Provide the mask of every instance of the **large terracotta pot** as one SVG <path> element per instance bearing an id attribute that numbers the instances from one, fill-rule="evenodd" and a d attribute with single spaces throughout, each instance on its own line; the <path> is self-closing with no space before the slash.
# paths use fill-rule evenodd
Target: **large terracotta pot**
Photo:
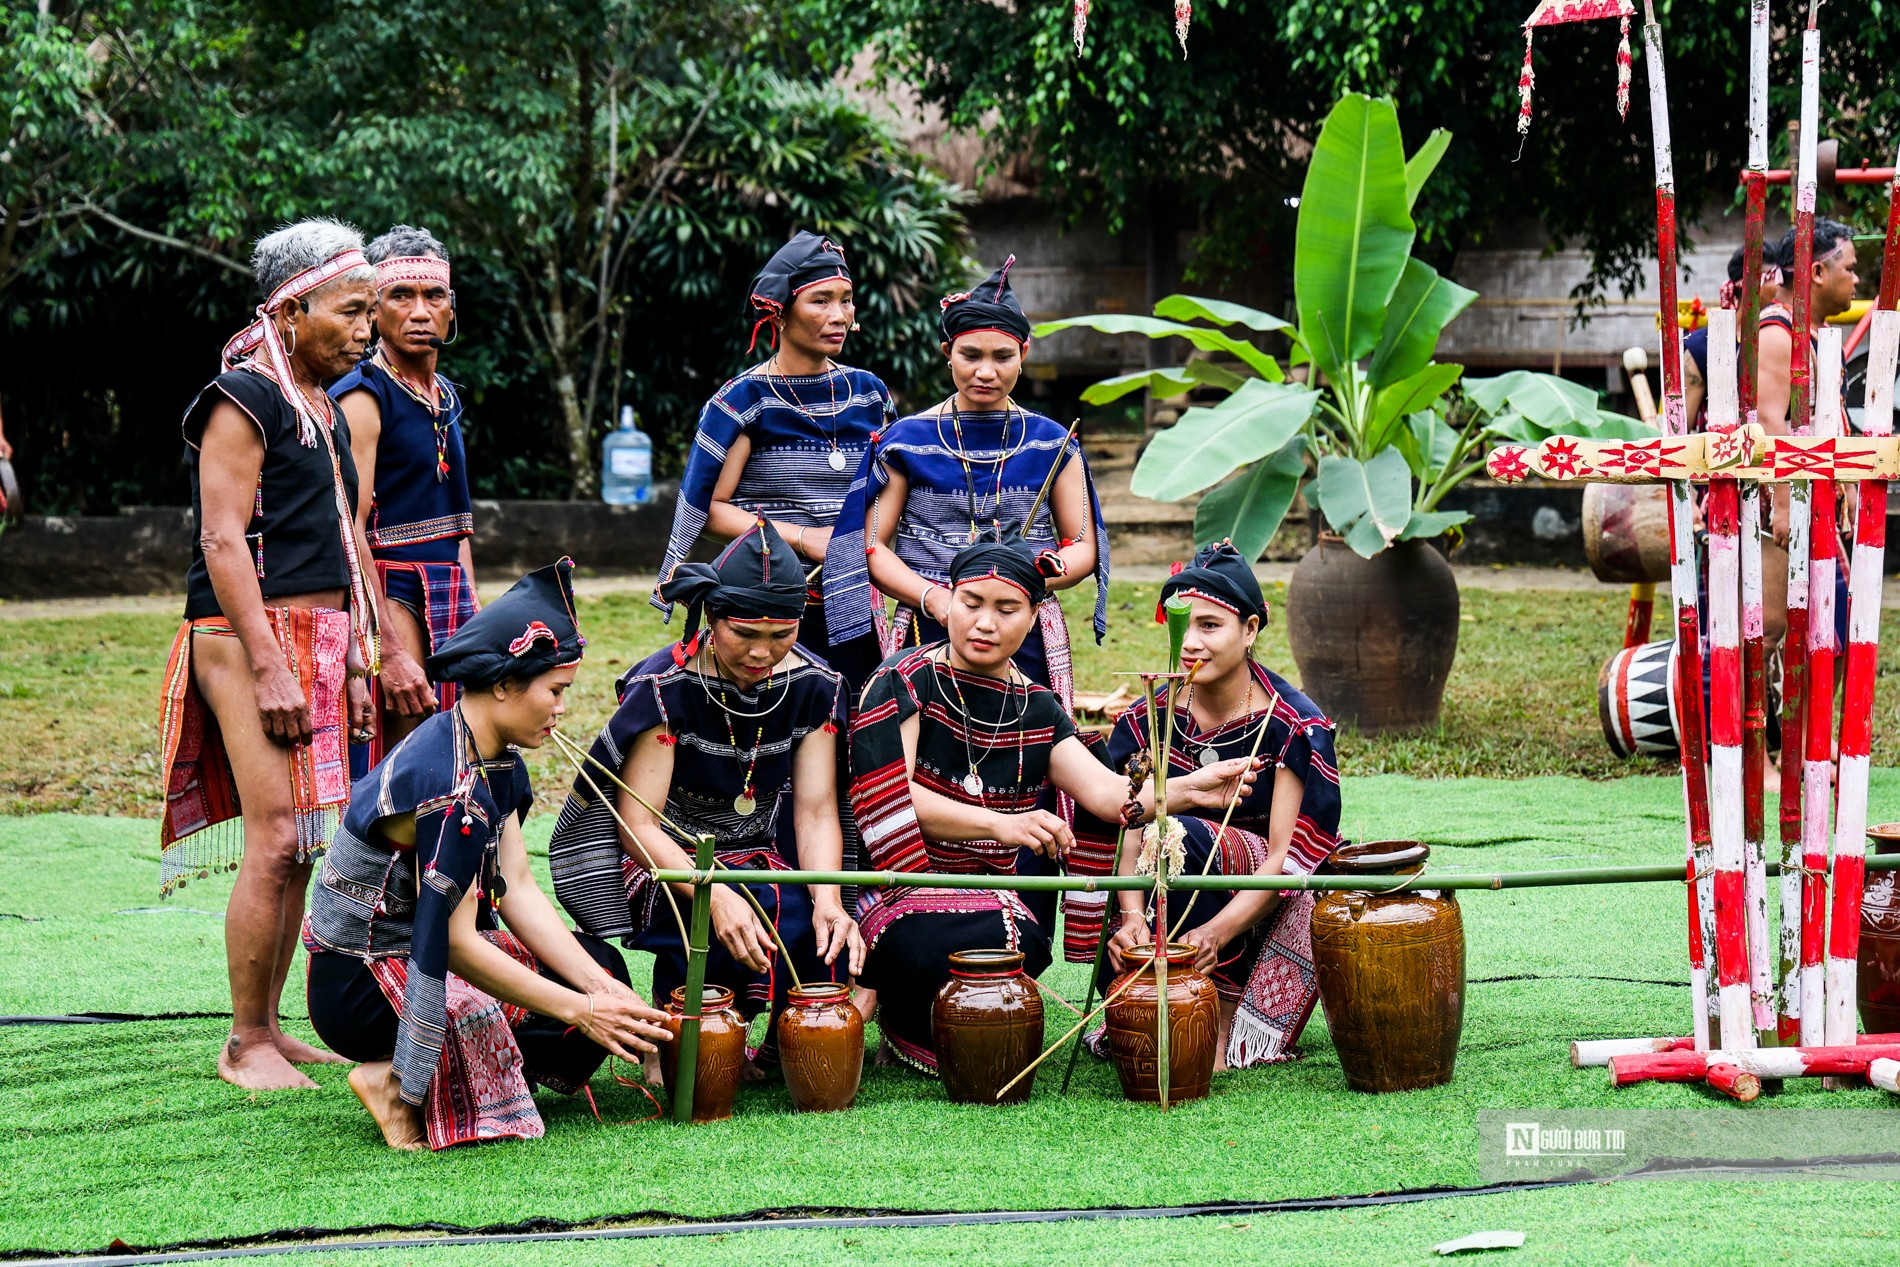
<path id="1" fill-rule="evenodd" d="M 1038 1056 L 1044 1031 L 1043 1003 L 1037 988 L 1023 973 L 1023 953 L 998 949 L 978 949 L 950 954 L 952 977 L 940 990 L 933 1005 L 932 1038 L 938 1061 L 939 1076 L 950 1101 L 975 1104 L 1020 1103 L 1030 1098 L 1035 1074 L 1020 1080 L 999 1101 L 998 1092 Z"/>
<path id="2" fill-rule="evenodd" d="M 1288 586 L 1287 619 L 1292 653 L 1300 669 L 1303 691 L 1334 719 L 1368 734 L 1429 728 L 1439 720 L 1445 683 L 1455 656 L 1459 627 L 1459 597 L 1456 581 L 1442 553 L 1425 541 L 1400 542 L 1367 560 L 1329 534 L 1302 557 Z"/>
<path id="3" fill-rule="evenodd" d="M 1170 1104 L 1206 1097 L 1209 1093 L 1219 1034 L 1219 995 L 1212 981 L 1193 967 L 1195 951 L 1192 946 L 1171 943 L 1166 949 Z M 1110 985 L 1109 997 L 1123 991 L 1107 1007 L 1107 1038 L 1125 1096 L 1132 1101 L 1159 1102 L 1157 1027 L 1160 992 L 1153 945 L 1136 946 L 1131 954 L 1142 961 Z"/>
<path id="4" fill-rule="evenodd" d="M 1317 899 L 1312 918 L 1312 943 L 1322 1006 L 1349 1085 L 1357 1091 L 1388 1092 L 1436 1086 L 1451 1080 L 1461 1031 L 1465 988 L 1465 950 L 1461 914 L 1450 891 L 1367 892 L 1333 891 Z M 1416 842 L 1388 841 L 1343 846 L 1330 856 L 1322 873 L 1392 878 L 1420 871 L 1429 855 L 1427 847 Z"/>
<path id="5" fill-rule="evenodd" d="M 1866 1033 L 1900 1033 L 1900 871 L 1868 871 L 1862 900 L 1857 979 L 1858 1008 Z M 1876 854 L 1887 855 L 1900 852 L 1900 823 L 1889 823 L 1870 828 L 1868 834 L 1874 843 Z"/>
<path id="6" fill-rule="evenodd" d="M 861 1014 L 851 1001 L 851 988 L 845 984 L 817 983 L 791 989 L 786 1008 L 777 1023 L 782 1069 L 796 1112 L 828 1112 L 851 1108 L 860 1084 L 864 1053 L 864 1026 Z"/>
<path id="7" fill-rule="evenodd" d="M 734 1006 L 734 993 L 723 987 L 708 985 L 703 990 L 691 1121 L 698 1123 L 730 1119 L 746 1056 L 746 1024 Z M 668 1087 L 674 1087 L 678 1066 L 678 1044 L 685 993 L 684 986 L 673 990 L 665 1024 L 672 1038 L 659 1046 L 662 1075 Z"/>

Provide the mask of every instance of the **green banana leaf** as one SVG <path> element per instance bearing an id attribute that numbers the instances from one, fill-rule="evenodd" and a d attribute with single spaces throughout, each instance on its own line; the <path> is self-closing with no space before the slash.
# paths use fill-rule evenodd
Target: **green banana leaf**
<path id="1" fill-rule="evenodd" d="M 1427 364 L 1415 374 L 1375 392 L 1366 431 L 1368 450 L 1376 452 L 1392 443 L 1397 432 L 1403 427 L 1406 416 L 1430 409 L 1458 379 L 1464 370 L 1460 364 Z"/>
<path id="2" fill-rule="evenodd" d="M 1315 489 L 1321 510 L 1335 531 L 1342 533 L 1349 548 L 1369 559 L 1401 537 L 1412 514 L 1411 477 L 1405 458 L 1396 448 L 1387 448 L 1366 461 L 1331 455 L 1321 458 Z"/>
<path id="3" fill-rule="evenodd" d="M 1191 361 L 1185 365 L 1164 369 L 1139 371 L 1099 381 L 1086 388 L 1081 395 L 1082 402 L 1096 405 L 1108 403 L 1138 390 L 1149 389 L 1163 396 L 1177 395 L 1203 385 L 1233 392 L 1249 379 L 1245 376 L 1208 361 Z"/>
<path id="4" fill-rule="evenodd" d="M 1432 131 L 1405 165 L 1407 208 L 1415 206 L 1418 195 L 1448 150 L 1453 135 L 1445 129 L 1439 128 Z"/>
<path id="5" fill-rule="evenodd" d="M 1250 561 L 1257 560 L 1267 549 L 1297 493 L 1306 471 L 1304 435 L 1297 435 L 1280 450 L 1250 466 L 1202 498 L 1196 509 L 1194 532 L 1197 547 L 1231 539 L 1236 549 Z"/>
<path id="6" fill-rule="evenodd" d="M 1318 403 L 1318 392 L 1302 385 L 1250 380 L 1218 405 L 1189 409 L 1176 424 L 1157 434 L 1142 454 L 1131 479 L 1131 490 L 1137 496 L 1172 502 L 1219 482 L 1236 469 L 1281 449 L 1303 429 Z"/>
<path id="7" fill-rule="evenodd" d="M 1171 337 L 1183 338 L 1202 350 L 1227 352 L 1241 360 L 1263 376 L 1278 381 L 1283 375 L 1276 360 L 1250 343 L 1213 329 L 1134 314 L 1093 314 L 1039 323 L 1032 330 L 1032 336 L 1039 338 L 1066 329 L 1082 327 L 1110 334 L 1141 334 L 1152 339 Z"/>
<path id="8" fill-rule="evenodd" d="M 1415 374 L 1430 362 L 1443 329 L 1477 298 L 1477 293 L 1441 277 L 1433 268 L 1415 259 L 1409 259 L 1390 303 L 1379 342 L 1368 365 L 1367 380 L 1375 388 L 1383 388 Z"/>
<path id="9" fill-rule="evenodd" d="M 1154 305 L 1155 316 L 1181 321 L 1204 320 L 1220 325 L 1243 324 L 1256 331 L 1265 332 L 1289 329 L 1290 323 L 1260 310 L 1236 303 L 1179 294 L 1165 297 Z"/>
<path id="10" fill-rule="evenodd" d="M 1334 106 L 1316 142 L 1303 188 L 1297 223 L 1294 267 L 1300 334 L 1317 367 L 1330 378 L 1342 379 L 1344 369 L 1374 351 L 1384 326 L 1386 309 L 1401 278 L 1416 233 L 1407 193 L 1406 163 L 1396 110 L 1391 101 L 1349 93 Z"/>

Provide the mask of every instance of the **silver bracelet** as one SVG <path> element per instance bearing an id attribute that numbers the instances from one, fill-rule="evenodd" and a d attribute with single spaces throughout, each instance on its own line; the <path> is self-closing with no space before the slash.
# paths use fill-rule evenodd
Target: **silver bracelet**
<path id="1" fill-rule="evenodd" d="M 934 589 L 945 588 L 938 583 L 928 583 L 920 595 L 919 608 L 923 616 L 933 620 L 937 619 L 928 611 L 927 601 L 929 593 Z"/>

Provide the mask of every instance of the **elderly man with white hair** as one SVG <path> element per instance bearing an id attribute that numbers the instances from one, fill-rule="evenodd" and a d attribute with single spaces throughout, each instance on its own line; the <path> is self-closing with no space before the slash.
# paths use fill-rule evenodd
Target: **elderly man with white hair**
<path id="1" fill-rule="evenodd" d="M 183 419 L 197 536 L 186 578 L 186 608 L 167 668 L 162 740 L 166 803 L 161 835 L 162 887 L 168 892 L 193 877 L 235 867 L 238 873 L 224 925 L 234 1022 L 216 1064 L 223 1079 L 254 1091 L 315 1086 L 295 1065 L 339 1059 L 282 1032 L 277 1008 L 298 937 L 314 855 L 327 845 L 350 795 L 344 729 L 364 735 L 372 716 L 364 678 L 378 669 L 377 612 L 363 569 L 369 553 L 353 514 L 358 482 L 347 430 L 323 385 L 353 369 L 368 347 L 376 277 L 354 228 L 317 218 L 285 227 L 258 241 L 252 267 L 263 298 L 255 321 L 224 347 L 224 371 L 200 392 Z"/>

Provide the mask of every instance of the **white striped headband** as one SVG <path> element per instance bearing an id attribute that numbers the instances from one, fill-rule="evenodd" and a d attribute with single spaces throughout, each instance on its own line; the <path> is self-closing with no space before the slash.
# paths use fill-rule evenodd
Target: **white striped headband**
<path id="1" fill-rule="evenodd" d="M 446 288 L 451 287 L 451 269 L 448 261 L 434 256 L 405 256 L 386 259 L 376 265 L 377 277 L 376 286 L 379 291 L 400 283 L 424 285 L 436 284 Z"/>
<path id="2" fill-rule="evenodd" d="M 267 317 L 291 300 L 299 298 L 355 269 L 369 266 L 361 247 L 344 250 L 317 265 L 298 273 L 275 289 L 256 310 L 256 320 L 228 341 L 222 352 L 224 366 L 228 369 L 263 342 Z"/>

